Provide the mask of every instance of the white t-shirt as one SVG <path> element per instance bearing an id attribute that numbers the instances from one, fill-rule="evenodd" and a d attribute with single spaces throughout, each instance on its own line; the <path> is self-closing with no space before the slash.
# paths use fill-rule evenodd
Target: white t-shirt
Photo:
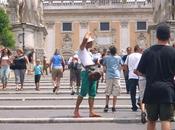
<path id="1" fill-rule="evenodd" d="M 141 57 L 140 58 L 135 65 L 134 69 L 135 68 L 136 70 L 140 61 Z M 143 80 L 144 79 L 145 81 L 146 78 L 142 76 L 139 76 L 139 80 Z"/>
<path id="2" fill-rule="evenodd" d="M 142 55 L 141 53 L 133 53 L 129 55 L 128 55 L 126 59 L 125 64 L 128 65 L 129 73 L 129 79 L 138 79 L 138 77 L 135 73 L 134 75 L 134 71 L 138 65 L 139 62 Z"/>
<path id="3" fill-rule="evenodd" d="M 93 58 L 91 52 L 89 52 L 85 47 L 84 50 L 79 50 L 78 55 L 78 56 L 80 60 L 84 67 L 85 66 L 94 65 Z"/>

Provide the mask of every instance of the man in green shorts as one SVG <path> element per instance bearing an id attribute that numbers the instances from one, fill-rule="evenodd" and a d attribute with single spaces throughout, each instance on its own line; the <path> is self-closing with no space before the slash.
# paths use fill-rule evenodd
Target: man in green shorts
<path id="1" fill-rule="evenodd" d="M 96 114 L 94 111 L 94 98 L 96 95 L 96 81 L 90 81 L 88 77 L 88 72 L 86 68 L 89 66 L 93 66 L 96 64 L 93 61 L 92 54 L 87 50 L 90 48 L 92 48 L 94 38 L 93 40 L 90 33 L 86 33 L 83 40 L 81 46 L 80 44 L 80 49 L 78 53 L 78 55 L 83 67 L 81 74 L 81 79 L 82 81 L 80 93 L 78 97 L 76 102 L 76 106 L 74 112 L 74 116 L 75 118 L 79 118 L 80 116 L 79 111 L 79 107 L 84 97 L 88 94 L 89 96 L 88 102 L 89 104 L 89 117 L 100 117 L 100 115 Z"/>

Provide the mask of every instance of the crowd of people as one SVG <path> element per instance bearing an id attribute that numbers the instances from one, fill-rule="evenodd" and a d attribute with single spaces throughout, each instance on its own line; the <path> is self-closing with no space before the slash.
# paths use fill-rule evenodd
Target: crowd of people
<path id="1" fill-rule="evenodd" d="M 78 94 L 74 111 L 74 117 L 77 118 L 81 117 L 79 110 L 84 97 L 88 94 L 89 96 L 88 100 L 89 110 L 89 117 L 102 117 L 94 111 L 94 103 L 95 97 L 98 92 L 99 81 L 106 83 L 105 93 L 106 97 L 106 103 L 104 106 L 104 112 L 108 112 L 109 106 L 109 101 L 111 94 L 113 97 L 112 112 L 116 111 L 117 96 L 121 94 L 120 85 L 121 73 L 123 69 L 126 86 L 126 93 L 130 94 L 132 107 L 131 109 L 134 113 L 140 106 L 141 112 L 141 120 L 144 124 L 148 119 L 148 130 L 154 130 L 155 128 L 156 122 L 159 118 L 161 122 L 162 130 L 170 130 L 172 117 L 175 110 L 175 89 L 174 85 L 175 67 L 175 50 L 173 45 L 173 47 L 169 45 L 170 31 L 169 26 L 163 23 L 157 27 L 157 35 L 158 43 L 147 49 L 145 48 L 141 48 L 138 44 L 133 48 L 134 52 L 132 52 L 132 47 L 126 49 L 127 55 L 118 55 L 117 49 L 114 45 L 100 52 L 97 48 L 92 48 L 94 40 L 91 33 L 86 33 L 78 51 L 68 60 L 67 64 L 70 71 L 70 95 Z M 14 70 L 16 87 L 17 91 L 23 90 L 24 81 L 27 65 L 30 63 L 28 58 L 21 49 L 17 49 L 15 54 L 12 55 L 11 51 L 7 48 L 1 47 L 0 66 L 1 64 L 1 75 L 2 89 L 6 89 L 7 86 L 10 69 Z M 46 57 L 43 57 L 42 66 L 40 60 L 36 58 L 36 65 L 33 67 L 36 90 L 39 91 L 40 89 L 39 85 L 41 76 L 45 72 L 46 76 L 48 73 L 48 67 L 52 75 L 53 85 L 53 93 L 57 93 L 59 91 L 60 83 L 66 64 L 64 59 L 58 49 L 56 49 L 54 54 L 51 58 L 49 63 L 47 63 Z M 136 97 L 137 87 L 139 91 L 139 95 L 138 102 Z"/>

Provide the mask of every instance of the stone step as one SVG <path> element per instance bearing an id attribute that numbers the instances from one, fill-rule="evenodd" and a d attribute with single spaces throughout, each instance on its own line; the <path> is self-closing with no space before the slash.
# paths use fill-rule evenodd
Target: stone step
<path id="1" fill-rule="evenodd" d="M 10 105 L 6 106 L 6 105 L 3 106 L 2 104 L 0 107 L 0 110 L 39 110 L 37 109 L 46 110 L 56 110 L 54 109 L 63 110 L 74 110 L 75 106 L 76 105 L 41 105 L 43 106 L 39 105 L 31 105 L 33 106 L 29 105 L 28 106 Z M 116 109 L 131 109 L 132 106 L 130 105 L 118 105 L 117 104 Z M 102 110 L 104 109 L 104 105 L 94 105 L 94 109 L 102 109 Z M 82 105 L 81 104 L 80 109 L 89 109 L 89 106 L 87 105 Z M 113 106 L 109 106 L 110 109 Z"/>
<path id="2" fill-rule="evenodd" d="M 69 94 L 72 92 L 70 91 L 65 91 L 61 90 L 57 93 L 53 93 L 52 90 L 48 91 L 33 91 L 27 90 L 29 91 L 26 90 L 25 92 L 25 88 L 23 91 L 15 91 L 15 89 L 14 87 L 14 91 L 0 91 L 1 96 L 3 94 L 46 94 L 50 95 L 57 94 L 55 95 L 64 94 Z M 99 89 L 97 94 L 105 94 L 105 92 L 103 89 L 101 92 Z M 126 91 L 121 91 L 120 94 L 126 94 Z M 138 90 L 137 93 L 139 92 Z"/>
<path id="3" fill-rule="evenodd" d="M 51 83 L 40 83 L 40 87 L 45 86 L 53 86 L 53 84 Z M 34 81 L 33 83 L 28 83 L 24 82 L 24 86 L 35 86 L 35 85 Z M 61 81 L 60 86 L 66 86 L 70 87 L 70 83 L 66 83 L 62 82 Z M 16 86 L 16 84 L 14 83 L 8 83 L 7 86 L 7 88 L 11 86 Z M 99 84 L 99 86 L 101 86 L 105 87 L 107 85 L 105 84 Z M 125 84 L 121 84 L 121 87 L 125 87 Z"/>
<path id="4" fill-rule="evenodd" d="M 34 124 L 39 123 L 126 123 L 124 124 L 129 123 L 140 123 L 140 118 L 102 118 L 104 117 L 96 118 L 92 118 L 86 117 L 88 118 L 0 118 L 0 123 L 29 123 L 27 124 L 32 123 L 36 123 Z"/>
<path id="5" fill-rule="evenodd" d="M 76 97 L 0 97 L 0 101 L 24 101 L 39 100 L 75 100 L 78 98 Z M 130 96 L 118 96 L 117 99 L 120 100 L 130 100 Z M 95 100 L 105 100 L 105 96 L 103 97 L 96 97 Z M 88 100 L 88 97 L 85 97 L 82 99 L 87 100 Z M 113 97 L 110 97 L 110 101 L 112 98 Z"/>
<path id="6" fill-rule="evenodd" d="M 49 86 L 47 85 L 43 86 L 43 84 L 41 87 L 40 85 L 40 90 L 43 91 L 44 90 L 45 91 L 49 89 L 53 89 L 53 86 Z M 0 89 L 0 91 L 5 91 L 14 90 L 14 88 L 16 88 L 15 84 L 14 86 L 6 86 L 8 87 L 4 90 L 5 89 Z M 35 90 L 35 85 L 25 86 L 24 84 L 24 90 Z M 69 86 L 61 86 L 60 85 L 59 90 L 71 90 L 71 87 Z M 104 90 L 106 87 L 107 86 L 99 86 L 98 90 Z M 121 87 L 119 88 L 123 90 L 127 88 L 125 86 L 121 86 Z M 75 91 L 76 89 L 78 87 L 75 87 Z"/>

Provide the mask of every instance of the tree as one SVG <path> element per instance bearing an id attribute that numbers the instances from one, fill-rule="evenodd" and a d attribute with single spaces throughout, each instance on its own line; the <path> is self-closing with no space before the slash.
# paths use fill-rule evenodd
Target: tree
<path id="1" fill-rule="evenodd" d="M 13 33 L 11 30 L 11 28 L 9 18 L 4 9 L 0 9 L 0 44 L 6 47 L 14 48 L 13 47 L 15 46 L 15 42 L 14 38 Z"/>

